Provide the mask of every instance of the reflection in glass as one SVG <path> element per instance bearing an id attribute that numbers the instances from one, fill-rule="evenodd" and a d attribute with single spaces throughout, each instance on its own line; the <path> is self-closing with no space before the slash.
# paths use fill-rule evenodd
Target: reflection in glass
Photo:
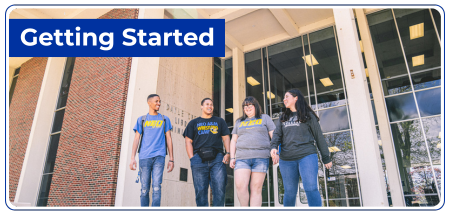
<path id="1" fill-rule="evenodd" d="M 353 155 L 353 150 L 351 136 L 350 131 L 343 132 L 324 135 L 326 141 L 328 145 L 332 150 L 330 150 L 330 157 L 333 163 L 332 168 L 328 170 L 329 172 L 329 178 L 327 179 L 328 197 L 330 199 L 341 199 L 345 200 L 351 198 L 355 198 L 359 199 L 359 194 L 356 171 L 355 162 Z"/>
<path id="2" fill-rule="evenodd" d="M 438 203 L 437 192 L 433 177 L 433 173 L 430 165 L 425 143 L 423 138 L 419 120 L 414 120 L 391 124 L 391 127 L 395 150 L 402 182 L 406 206 L 419 206 L 421 205 L 432 206 Z M 436 194 L 436 198 L 432 195 Z M 427 198 L 424 194 L 427 194 Z"/>
<path id="3" fill-rule="evenodd" d="M 66 105 L 66 104 L 68 97 L 69 89 L 71 81 L 73 70 L 76 57 L 69 57 L 66 62 L 64 74 L 60 89 L 59 97 L 56 110 L 57 109 L 67 106 Z"/>
<path id="4" fill-rule="evenodd" d="M 429 9 L 394 9 L 396 19 L 401 37 L 406 58 L 410 72 L 413 72 L 431 68 L 440 67 L 441 65 L 441 49 L 431 17 Z M 423 62 L 417 60 L 423 57 Z M 421 55 L 422 57 L 414 58 Z"/>
<path id="5" fill-rule="evenodd" d="M 254 96 L 259 103 L 264 113 L 264 95 L 262 69 L 261 54 L 261 50 L 259 49 L 252 52 L 245 54 L 245 58 L 246 86 L 247 96 Z"/>
<path id="6" fill-rule="evenodd" d="M 407 75 L 403 75 L 399 77 L 382 79 L 383 90 L 385 95 L 391 95 L 403 93 L 412 91 L 409 77 Z"/>
<path id="7" fill-rule="evenodd" d="M 423 117 L 430 116 L 434 115 L 441 114 L 441 88 L 436 88 L 434 89 L 416 92 L 417 104 L 418 102 L 419 110 L 422 118 Z"/>
<path id="8" fill-rule="evenodd" d="M 369 26 L 374 47 L 378 66 L 381 78 L 382 79 L 408 74 L 407 73 L 406 67 L 405 63 L 395 24 L 392 13 L 390 9 L 386 10 L 382 10 L 382 11 L 367 15 L 367 19 Z M 406 84 L 402 86 L 408 86 Z M 386 89 L 383 90 L 387 91 Z"/>
<path id="9" fill-rule="evenodd" d="M 320 123 L 323 133 L 349 129 L 349 123 L 347 114 L 347 110 L 346 106 L 340 106 L 342 107 L 338 107 L 324 110 L 320 110 L 318 115 L 320 120 Z"/>
<path id="10" fill-rule="evenodd" d="M 442 85 L 441 84 L 441 72 L 440 68 L 438 69 L 437 69 L 425 72 L 414 74 L 411 75 L 413 81 L 414 89 L 417 90 L 434 87 Z"/>
<path id="11" fill-rule="evenodd" d="M 307 60 L 308 67 L 312 64 L 314 73 L 315 83 L 318 103 L 327 102 L 327 104 L 322 106 L 325 107 L 335 106 L 330 102 L 346 99 L 342 96 L 337 96 L 335 91 L 343 89 L 340 67 L 333 27 L 309 34 L 312 55 L 308 56 L 313 60 L 309 65 Z M 345 103 L 345 101 L 340 101 L 340 103 Z M 318 97 L 322 94 L 321 98 Z"/>
<path id="12" fill-rule="evenodd" d="M 340 89 L 335 91 L 319 94 L 317 94 L 317 99 L 319 102 L 318 108 L 320 109 L 332 107 L 337 106 L 345 105 L 346 103 L 344 92 L 344 91 Z M 315 102 L 315 98 L 311 98 L 311 100 Z"/>
<path id="13" fill-rule="evenodd" d="M 228 126 L 233 126 L 234 122 L 233 121 L 233 75 L 232 61 L 232 58 L 225 60 L 225 122 L 226 122 Z"/>
<path id="14" fill-rule="evenodd" d="M 213 82 L 213 103 L 214 107 L 213 114 L 215 116 L 220 117 L 221 109 L 221 98 L 220 100 L 221 94 L 221 66 L 220 66 L 216 64 L 214 65 Z M 215 60 L 216 62 L 216 57 Z"/>
<path id="15" fill-rule="evenodd" d="M 438 185 L 439 191 L 441 188 L 441 171 L 440 167 L 441 163 L 441 147 L 442 149 L 441 142 L 441 116 L 440 116 L 435 117 L 422 119 L 423 124 L 426 137 L 429 148 L 430 154 L 434 168 Z"/>
<path id="16" fill-rule="evenodd" d="M 48 148 L 47 155 L 47 157 L 44 168 L 44 173 L 53 173 L 54 166 L 56 158 L 57 152 L 60 136 L 60 134 L 55 134 L 57 135 L 52 135 L 50 138 L 50 144 Z"/>
<path id="17" fill-rule="evenodd" d="M 386 98 L 386 104 L 389 116 L 390 122 L 392 122 L 409 119 L 418 118 L 418 115 L 415 103 L 413 94 L 409 93 L 410 94 L 405 94 L 397 96 L 391 97 Z"/>

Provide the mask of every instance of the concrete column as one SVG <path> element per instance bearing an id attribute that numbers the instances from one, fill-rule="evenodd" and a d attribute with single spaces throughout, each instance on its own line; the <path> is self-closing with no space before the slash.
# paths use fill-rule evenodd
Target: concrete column
<path id="1" fill-rule="evenodd" d="M 43 168 L 47 152 L 54 113 L 64 69 L 66 58 L 48 58 L 47 64 L 40 91 L 35 113 L 33 120 L 23 164 L 14 202 L 18 205 L 25 205 L 36 206 Z"/>
<path id="2" fill-rule="evenodd" d="M 246 88 L 245 90 L 246 85 L 245 78 L 245 64 L 244 55 L 243 51 L 238 48 L 233 48 L 232 51 L 233 76 L 233 118 L 234 122 L 243 114 L 242 105 L 241 105 L 246 95 L 245 96 Z M 239 207 L 240 205 L 237 195 L 235 183 L 234 184 L 234 203 L 235 207 Z"/>
<path id="3" fill-rule="evenodd" d="M 115 206 L 140 206 L 140 183 L 134 183 L 139 170 L 133 171 L 129 169 L 129 164 L 131 159 L 132 145 L 135 135 L 132 129 L 134 126 L 138 117 L 148 112 L 148 105 L 146 101 L 148 95 L 152 93 L 156 93 L 160 59 L 159 57 L 133 57 L 131 67 L 128 92 L 127 96 L 123 130 L 122 135 L 121 152 L 120 156 L 116 194 L 115 202 Z M 139 8 L 139 19 L 160 19 L 164 18 L 164 8 L 154 9 L 145 9 Z M 139 159 L 135 158 L 139 166 Z"/>
<path id="4" fill-rule="evenodd" d="M 378 123 L 382 144 L 386 169 L 388 174 L 388 179 L 392 203 L 393 207 L 403 207 L 405 206 L 400 175 L 399 176 L 397 161 L 393 142 L 391 137 L 391 133 L 388 116 L 386 109 L 385 101 L 383 95 L 383 90 L 373 45 L 369 27 L 366 16 L 363 9 L 355 9 L 361 38 L 363 45 L 368 72 L 371 83 L 372 93 L 374 99 L 375 111 L 376 109 Z"/>
<path id="5" fill-rule="evenodd" d="M 349 107 L 355 143 L 355 149 L 360 181 L 362 202 L 363 206 L 380 207 L 387 207 L 388 203 L 385 186 L 384 177 L 378 145 L 377 136 L 374 126 L 374 121 L 372 108 L 369 95 L 364 67 L 353 12 L 351 8 L 335 8 L 333 10 L 337 31 L 343 67 L 343 71 L 347 89 Z"/>

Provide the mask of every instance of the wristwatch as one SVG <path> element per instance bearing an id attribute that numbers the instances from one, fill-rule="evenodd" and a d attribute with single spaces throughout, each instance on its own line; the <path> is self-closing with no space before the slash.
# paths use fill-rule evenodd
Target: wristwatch
<path id="1" fill-rule="evenodd" d="M 226 152 L 225 156 L 226 155 L 231 153 L 230 152 Z"/>

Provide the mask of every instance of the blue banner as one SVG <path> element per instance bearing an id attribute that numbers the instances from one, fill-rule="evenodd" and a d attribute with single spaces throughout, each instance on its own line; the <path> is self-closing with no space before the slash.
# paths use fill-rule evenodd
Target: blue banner
<path id="1" fill-rule="evenodd" d="M 9 19 L 9 57 L 16 57 L 225 57 L 225 19 Z"/>

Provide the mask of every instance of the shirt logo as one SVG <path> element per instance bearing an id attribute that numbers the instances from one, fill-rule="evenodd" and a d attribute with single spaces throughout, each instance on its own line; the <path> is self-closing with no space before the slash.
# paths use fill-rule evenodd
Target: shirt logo
<path id="1" fill-rule="evenodd" d="M 153 129 L 154 128 L 160 128 L 162 126 L 163 122 L 162 120 L 148 120 L 150 121 L 146 121 L 144 125 L 144 127 L 149 127 Z"/>
<path id="2" fill-rule="evenodd" d="M 218 126 L 217 122 L 207 122 L 209 123 L 204 122 L 202 123 L 198 123 L 197 125 L 198 135 L 209 134 L 209 133 L 216 134 L 218 133 Z"/>
<path id="3" fill-rule="evenodd" d="M 261 127 L 262 125 L 262 119 L 259 119 L 255 120 L 247 120 L 240 123 L 239 128 L 239 129 L 243 128 L 247 129 L 251 129 L 255 127 Z"/>

